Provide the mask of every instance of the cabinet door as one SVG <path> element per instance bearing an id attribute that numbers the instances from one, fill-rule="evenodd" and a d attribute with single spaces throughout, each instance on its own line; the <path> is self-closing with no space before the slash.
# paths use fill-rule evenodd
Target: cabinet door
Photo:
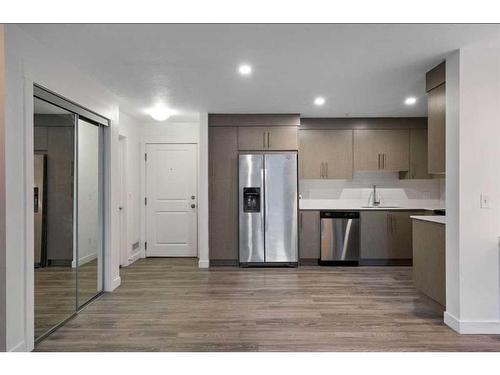
<path id="1" fill-rule="evenodd" d="M 381 156 L 385 148 L 385 139 L 387 130 L 376 130 L 356 129 L 354 132 L 354 171 L 366 171 L 381 170 Z"/>
<path id="2" fill-rule="evenodd" d="M 400 129 L 398 130 L 377 130 L 384 141 L 384 146 L 382 151 L 383 155 L 382 165 L 382 169 L 388 171 L 409 171 L 409 129 Z"/>
<path id="3" fill-rule="evenodd" d="M 407 178 L 412 179 L 429 179 L 433 177 L 428 174 L 428 142 L 427 129 L 410 129 L 410 164 L 408 173 Z"/>
<path id="4" fill-rule="evenodd" d="M 409 215 L 418 215 L 419 213 L 412 212 L 412 213 L 404 211 L 393 211 L 388 213 L 388 229 L 390 238 L 390 242 L 388 252 L 388 259 L 412 259 L 412 223 Z"/>
<path id="5" fill-rule="evenodd" d="M 446 100 L 445 83 L 428 92 L 427 96 L 428 102 L 428 172 L 432 174 L 445 174 L 445 104 Z"/>
<path id="6" fill-rule="evenodd" d="M 320 259 L 320 216 L 319 211 L 300 211 L 299 216 L 299 259 Z"/>
<path id="7" fill-rule="evenodd" d="M 299 133 L 300 142 L 299 163 L 299 170 L 300 178 L 307 179 L 317 179 L 321 178 L 336 179 L 352 179 L 353 159 L 353 151 L 352 146 L 353 138 L 353 134 L 352 130 L 301 130 Z"/>
<path id="8" fill-rule="evenodd" d="M 209 217 L 210 259 L 217 260 L 238 260 L 238 162 L 238 140 L 236 127 L 209 127 Z"/>
<path id="9" fill-rule="evenodd" d="M 360 215 L 360 230 L 361 238 L 360 259 L 388 259 L 390 254 L 389 250 L 388 227 L 388 212 L 384 211 L 362 211 Z"/>
<path id="10" fill-rule="evenodd" d="M 298 150 L 298 128 L 294 126 L 277 126 L 273 127 L 265 128 L 265 130 L 268 134 L 267 135 L 267 149 L 276 151 L 285 150 Z"/>
<path id="11" fill-rule="evenodd" d="M 255 127 L 238 127 L 238 146 L 239 150 L 267 150 L 267 127 Z"/>

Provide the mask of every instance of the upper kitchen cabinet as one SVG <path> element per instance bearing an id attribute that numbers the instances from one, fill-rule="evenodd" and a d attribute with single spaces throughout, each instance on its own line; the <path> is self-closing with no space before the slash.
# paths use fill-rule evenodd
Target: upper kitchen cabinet
<path id="1" fill-rule="evenodd" d="M 238 128 L 238 144 L 239 150 L 254 151 L 273 151 L 298 150 L 298 128 L 295 126 L 271 126 L 267 127 L 261 126 L 247 126 Z"/>
<path id="2" fill-rule="evenodd" d="M 409 171 L 409 129 L 354 129 L 354 170 L 359 171 L 372 171 L 376 170 L 391 171 Z"/>
<path id="3" fill-rule="evenodd" d="M 410 160 L 409 171 L 405 173 L 403 178 L 412 179 L 429 179 L 433 177 L 428 172 L 428 133 L 426 128 L 420 128 L 416 129 L 410 129 Z"/>
<path id="4" fill-rule="evenodd" d="M 299 130 L 299 177 L 302 179 L 352 179 L 353 165 L 353 152 L 352 148 L 353 134 L 353 130 L 323 130 Z"/>
<path id="5" fill-rule="evenodd" d="M 444 62 L 427 73 L 426 78 L 426 83 L 428 107 L 428 172 L 432 174 L 444 174 L 446 162 L 445 156 L 446 142 L 446 126 L 445 105 L 446 101 L 445 64 Z"/>

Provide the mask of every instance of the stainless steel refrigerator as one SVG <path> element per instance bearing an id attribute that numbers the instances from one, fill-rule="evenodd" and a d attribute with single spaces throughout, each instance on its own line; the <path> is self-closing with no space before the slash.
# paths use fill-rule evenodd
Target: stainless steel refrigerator
<path id="1" fill-rule="evenodd" d="M 298 261 L 298 243 L 297 224 L 298 220 L 297 157 L 297 152 L 279 152 L 275 153 L 239 154 L 239 261 L 241 266 L 275 265 L 296 266 Z"/>

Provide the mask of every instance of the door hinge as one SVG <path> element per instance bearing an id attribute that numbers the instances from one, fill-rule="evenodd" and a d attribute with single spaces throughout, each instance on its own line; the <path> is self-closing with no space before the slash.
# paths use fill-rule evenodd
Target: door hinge
<path id="1" fill-rule="evenodd" d="M 144 200 L 145 205 L 147 205 L 147 197 L 145 197 Z"/>
<path id="2" fill-rule="evenodd" d="M 145 162 L 147 162 L 147 153 L 145 153 Z"/>

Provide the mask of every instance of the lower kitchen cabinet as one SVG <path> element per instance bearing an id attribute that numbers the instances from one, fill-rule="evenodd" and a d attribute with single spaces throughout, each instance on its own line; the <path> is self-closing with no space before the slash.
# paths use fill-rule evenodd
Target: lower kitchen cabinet
<path id="1" fill-rule="evenodd" d="M 317 261 L 320 257 L 320 243 L 321 239 L 320 230 L 320 211 L 299 211 L 299 259 L 306 262 L 312 260 Z"/>
<path id="2" fill-rule="evenodd" d="M 416 288 L 445 307 L 446 304 L 446 280 L 445 257 L 445 225 L 443 224 L 417 220 L 413 220 L 413 279 Z"/>
<path id="3" fill-rule="evenodd" d="M 360 217 L 361 235 L 360 264 L 371 265 L 382 265 L 391 264 L 398 265 L 411 264 L 412 254 L 412 223 L 410 217 L 412 215 L 424 215 L 426 212 L 416 211 L 362 211 Z"/>

